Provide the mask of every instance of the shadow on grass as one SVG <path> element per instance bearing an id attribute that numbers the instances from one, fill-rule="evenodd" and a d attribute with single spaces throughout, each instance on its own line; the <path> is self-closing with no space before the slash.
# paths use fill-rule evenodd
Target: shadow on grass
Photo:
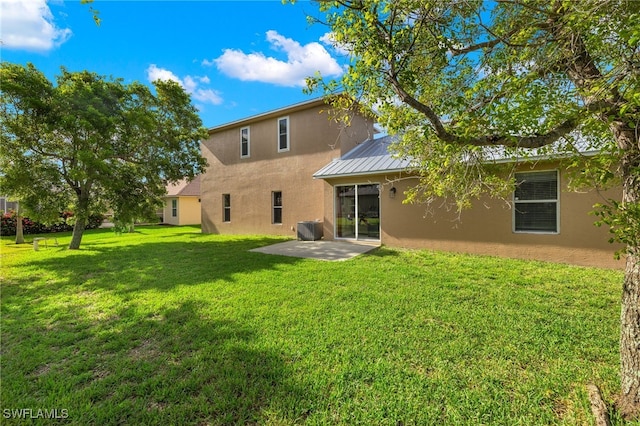
<path id="1" fill-rule="evenodd" d="M 3 380 L 2 397 L 3 407 L 59 408 L 67 410 L 68 416 L 64 424 L 254 424 L 263 422 L 270 412 L 287 412 L 296 417 L 304 416 L 312 396 L 292 383 L 282 355 L 255 342 L 255 331 L 234 321 L 208 318 L 206 307 L 197 302 L 187 301 L 144 318 L 138 318 L 127 308 L 121 309 L 118 315 L 100 321 L 79 317 L 60 308 L 57 322 L 47 325 L 44 319 L 38 319 L 37 312 L 23 312 L 23 319 L 32 320 L 22 324 L 3 344 Z"/>
<path id="2" fill-rule="evenodd" d="M 400 256 L 400 251 L 383 246 L 380 246 L 368 252 L 363 254 L 363 257 L 381 258 L 392 257 L 396 258 Z"/>
<path id="3" fill-rule="evenodd" d="M 291 383 L 283 355 L 258 341 L 252 328 L 218 313 L 206 297 L 216 297 L 203 286 L 193 298 L 180 290 L 166 298 L 158 296 L 146 306 L 147 291 L 163 294 L 181 286 L 211 285 L 223 294 L 230 285 L 243 289 L 252 286 L 248 274 L 297 263 L 300 259 L 251 253 L 248 249 L 283 241 L 268 237 L 215 239 L 197 234 L 186 233 L 172 241 L 161 238 L 149 242 L 139 241 L 134 244 L 114 246 L 97 241 L 84 244 L 84 250 L 71 252 L 63 248 L 50 249 L 45 253 L 32 255 L 3 283 L 2 318 L 3 325 L 2 370 L 3 374 L 2 407 L 65 408 L 70 416 L 64 424 L 256 424 L 270 412 L 304 413 L 307 408 L 297 408 L 311 397 Z"/>
<path id="4" fill-rule="evenodd" d="M 241 277 L 258 271 L 274 269 L 280 266 L 294 264 L 301 259 L 279 256 L 269 256 L 248 251 L 253 248 L 281 242 L 283 239 L 264 237 L 229 239 L 217 241 L 204 238 L 198 234 L 187 233 L 182 237 L 172 234 L 180 241 L 154 241 L 128 245 L 112 246 L 99 243 L 86 243 L 83 250 L 67 252 L 65 248 L 54 248 L 59 252 L 45 258 L 36 258 L 23 263 L 24 267 L 34 270 L 33 274 L 20 276 L 12 279 L 12 286 L 16 291 L 23 286 L 31 286 L 41 275 L 51 273 L 56 279 L 38 286 L 39 291 L 48 294 L 59 291 L 67 286 L 81 286 L 85 289 L 101 289 L 121 294 L 149 290 L 168 291 L 178 286 L 203 284 L 222 280 L 230 283 L 242 281 Z"/>

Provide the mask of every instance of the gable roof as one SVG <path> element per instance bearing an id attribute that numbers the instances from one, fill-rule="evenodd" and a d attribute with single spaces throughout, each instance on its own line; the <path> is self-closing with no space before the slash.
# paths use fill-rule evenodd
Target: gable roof
<path id="1" fill-rule="evenodd" d="M 186 179 L 182 180 L 175 184 L 168 184 L 166 188 L 167 196 L 173 197 L 190 196 L 200 196 L 200 175 L 197 175 L 190 183 Z"/>
<path id="2" fill-rule="evenodd" d="M 389 150 L 389 145 L 397 139 L 392 136 L 385 136 L 380 138 L 367 140 L 354 148 L 338 159 L 335 159 L 324 167 L 315 173 L 312 177 L 322 179 L 349 176 L 357 176 L 377 174 L 384 172 L 398 172 L 403 171 L 411 166 L 411 161 L 407 159 L 396 158 Z"/>
<path id="3" fill-rule="evenodd" d="M 219 125 L 208 129 L 209 135 L 229 128 L 245 126 L 249 125 L 251 123 L 273 118 L 299 111 L 323 105 L 327 105 L 325 98 L 313 98 L 315 99 L 308 100 L 284 107 L 237 120 Z"/>

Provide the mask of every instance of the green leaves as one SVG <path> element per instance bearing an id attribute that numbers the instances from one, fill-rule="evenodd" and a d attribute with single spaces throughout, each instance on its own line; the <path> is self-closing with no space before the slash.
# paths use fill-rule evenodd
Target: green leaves
<path id="1" fill-rule="evenodd" d="M 594 206 L 594 214 L 599 218 L 595 225 L 600 226 L 604 225 L 608 226 L 611 234 L 610 242 L 620 242 L 629 247 L 637 248 L 640 244 L 640 202 L 622 203 L 611 199 L 604 203 L 599 203 Z M 620 258 L 621 255 L 624 254 L 625 250 L 621 250 L 616 253 L 616 258 Z"/>
<path id="2" fill-rule="evenodd" d="M 352 60 L 349 68 L 339 81 L 325 82 L 320 75 L 309 80 L 309 91 L 320 90 L 330 95 L 340 89 L 377 113 L 379 121 L 389 133 L 404 136 L 398 147 L 398 155 L 414 157 L 421 182 L 410 195 L 412 200 L 430 200 L 435 196 L 454 196 L 458 206 L 466 206 L 480 191 L 501 197 L 508 185 L 510 173 L 494 174 L 495 169 L 486 164 L 493 152 L 477 148 L 486 145 L 502 145 L 507 159 L 514 152 L 519 158 L 542 154 L 551 156 L 580 158 L 580 145 L 587 146 L 589 151 L 606 151 L 608 172 L 620 174 L 615 161 L 621 158 L 611 148 L 621 131 L 637 143 L 640 117 L 640 68 L 636 66 L 638 55 L 640 3 L 621 0 L 604 2 L 597 0 L 554 2 L 539 0 L 445 2 L 418 0 L 392 1 L 360 0 L 356 2 L 321 2 L 334 39 L 350 49 Z M 601 177 L 600 187 L 612 181 L 603 168 L 605 161 L 580 161 L 590 178 Z"/>
<path id="3" fill-rule="evenodd" d="M 126 86 L 121 79 L 109 79 L 87 71 L 72 73 L 62 69 L 55 87 L 32 65 L 23 66 L 2 62 L 2 102 L 0 111 L 2 120 L 2 146 L 0 150 L 0 161 L 3 190 L 19 197 L 36 210 L 35 200 L 47 200 L 53 192 L 59 195 L 70 208 L 83 210 L 102 208 L 107 204 L 122 217 L 145 215 L 158 204 L 167 182 L 195 176 L 203 171 L 207 164 L 200 154 L 200 142 L 207 134 L 189 97 L 180 86 L 172 82 L 155 82 L 155 96 L 148 87 L 136 82 Z M 76 212 L 79 217 L 86 217 L 90 211 Z"/>

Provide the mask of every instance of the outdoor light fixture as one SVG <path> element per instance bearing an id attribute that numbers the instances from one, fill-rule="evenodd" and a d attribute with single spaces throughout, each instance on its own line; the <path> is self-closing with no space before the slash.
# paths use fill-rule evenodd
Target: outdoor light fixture
<path id="1" fill-rule="evenodd" d="M 395 199 L 396 191 L 397 191 L 395 187 L 391 187 L 389 191 L 389 197 L 393 199 L 394 197 Z"/>

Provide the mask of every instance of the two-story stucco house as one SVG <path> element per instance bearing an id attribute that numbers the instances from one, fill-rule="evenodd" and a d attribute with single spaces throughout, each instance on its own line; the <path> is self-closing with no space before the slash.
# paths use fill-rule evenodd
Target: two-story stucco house
<path id="1" fill-rule="evenodd" d="M 607 198 L 620 198 L 620 192 L 615 190 L 604 193 L 592 191 L 578 193 L 567 191 L 567 176 L 559 162 L 546 158 L 532 158 L 532 162 L 517 164 L 519 184 L 509 203 L 489 198 L 479 200 L 473 208 L 463 212 L 460 221 L 455 210 L 438 207 L 438 202 L 427 212 L 424 206 L 403 203 L 405 190 L 417 182 L 410 170 L 410 161 L 396 158 L 389 153 L 390 137 L 374 138 L 373 123 L 361 117 L 355 117 L 350 127 L 341 127 L 329 120 L 326 111 L 329 107 L 316 100 L 210 129 L 209 138 L 203 144 L 203 154 L 211 165 L 202 179 L 202 230 L 209 233 L 246 233 L 288 235 L 295 239 L 298 222 L 316 220 L 322 222 L 323 239 L 376 241 L 389 246 L 421 248 L 619 268 L 625 263 L 614 259 L 614 252 L 621 247 L 608 244 L 608 229 L 594 227 L 593 205 Z"/>
<path id="2" fill-rule="evenodd" d="M 209 138 L 202 143 L 202 153 L 209 163 L 208 171 L 201 177 L 202 230 L 206 233 L 237 234 L 270 234 L 297 237 L 297 223 L 304 221 L 322 221 L 324 217 L 324 182 L 313 178 L 313 174 L 332 160 L 345 154 L 358 144 L 372 137 L 375 132 L 372 121 L 356 114 L 352 117 L 350 125 L 341 125 L 329 118 L 329 106 L 322 100 L 317 99 L 209 129 Z"/>

